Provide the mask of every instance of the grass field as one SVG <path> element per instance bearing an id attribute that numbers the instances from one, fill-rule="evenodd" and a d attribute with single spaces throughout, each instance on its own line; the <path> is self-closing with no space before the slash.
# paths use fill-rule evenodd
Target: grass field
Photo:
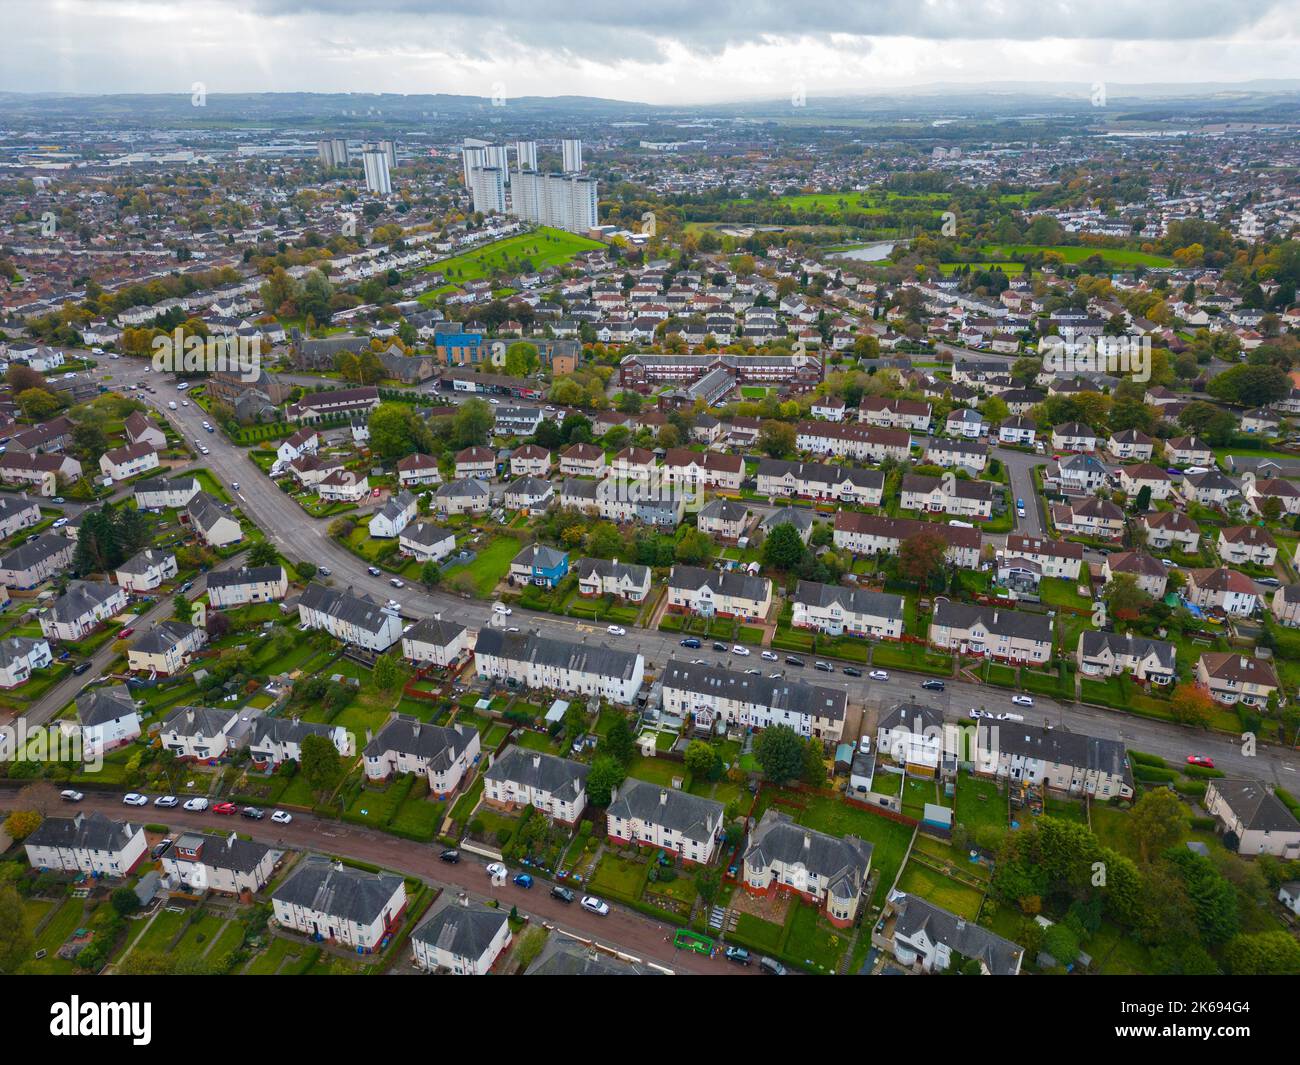
<path id="1" fill-rule="evenodd" d="M 984 245 L 979 248 L 980 253 L 994 260 L 1009 260 L 1018 255 L 1029 255 L 1053 252 L 1059 254 L 1066 263 L 1080 263 L 1098 254 L 1108 262 L 1124 266 L 1168 267 L 1174 265 L 1173 260 L 1163 256 L 1136 250 L 1072 245 L 1040 246 L 1028 244 L 1012 244 L 1008 245 Z"/>
<path id="2" fill-rule="evenodd" d="M 600 242 L 560 230 L 542 227 L 533 232 L 503 239 L 465 253 L 428 265 L 427 271 L 441 273 L 449 283 L 424 294 L 421 299 L 426 301 L 466 281 L 488 278 L 498 271 L 505 271 L 525 261 L 534 271 L 565 263 L 581 252 L 605 247 Z"/>
<path id="3" fill-rule="evenodd" d="M 909 861 L 899 884 L 899 889 L 922 898 L 969 920 L 974 921 L 978 916 L 983 899 L 981 892 L 914 861 Z"/>

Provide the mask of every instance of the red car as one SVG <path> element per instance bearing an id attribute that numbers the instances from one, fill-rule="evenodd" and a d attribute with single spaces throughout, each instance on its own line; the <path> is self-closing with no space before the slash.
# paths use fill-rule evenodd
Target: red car
<path id="1" fill-rule="evenodd" d="M 238 811 L 234 803 L 227 802 L 217 804 L 212 808 L 214 813 L 226 815 L 235 815 Z"/>
<path id="2" fill-rule="evenodd" d="M 1212 769 L 1215 765 L 1213 759 L 1207 756 L 1188 755 L 1187 760 L 1188 764 Z"/>
<path id="3" fill-rule="evenodd" d="M 127 638 L 134 634 L 134 627 L 125 627 L 118 633 L 118 638 Z"/>

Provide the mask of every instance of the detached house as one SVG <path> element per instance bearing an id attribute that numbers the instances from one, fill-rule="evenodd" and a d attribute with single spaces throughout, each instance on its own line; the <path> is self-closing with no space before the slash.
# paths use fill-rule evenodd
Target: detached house
<path id="1" fill-rule="evenodd" d="M 619 788 L 607 811 L 607 830 L 609 838 L 616 843 L 628 843 L 659 848 L 674 854 L 684 862 L 706 864 L 711 861 L 723 826 L 725 808 L 722 803 L 633 778 L 627 778 Z"/>
<path id="2" fill-rule="evenodd" d="M 1257 781 L 1238 779 L 1216 779 L 1208 782 L 1204 803 L 1206 810 L 1217 819 L 1223 832 L 1233 834 L 1237 840 L 1236 852 L 1245 855 L 1268 854 L 1284 860 L 1300 859 L 1300 823 L 1270 787 Z"/>
<path id="3" fill-rule="evenodd" d="M 201 541 L 210 547 L 221 548 L 242 540 L 242 530 L 239 522 L 232 514 L 228 506 L 219 503 L 206 492 L 200 491 L 192 497 L 186 505 L 185 510 L 190 526 Z"/>
<path id="4" fill-rule="evenodd" d="M 455 534 L 450 530 L 425 522 L 416 522 L 405 527 L 399 535 L 399 554 L 414 558 L 422 563 L 431 560 L 440 563 L 456 549 Z"/>
<path id="5" fill-rule="evenodd" d="M 1164 597 L 1168 578 L 1166 567 L 1145 551 L 1137 550 L 1130 552 L 1118 552 L 1105 557 L 1102 568 L 1104 581 L 1108 584 L 1120 574 L 1132 576 L 1138 588 L 1156 600 Z"/>
<path id="6" fill-rule="evenodd" d="M 115 575 L 118 585 L 132 594 L 143 594 L 158 588 L 165 582 L 176 578 L 178 571 L 177 561 L 174 554 L 153 548 L 147 548 L 125 562 L 116 570 Z"/>

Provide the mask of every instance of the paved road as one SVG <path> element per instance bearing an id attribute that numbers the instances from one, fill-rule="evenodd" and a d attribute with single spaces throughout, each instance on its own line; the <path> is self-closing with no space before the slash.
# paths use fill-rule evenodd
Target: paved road
<path id="1" fill-rule="evenodd" d="M 417 877 L 443 890 L 466 891 L 480 901 L 496 897 L 504 907 L 516 906 L 521 913 L 553 925 L 562 930 L 681 973 L 724 975 L 754 975 L 758 967 L 744 968 L 726 961 L 720 953 L 711 959 L 689 952 L 677 951 L 666 938 L 674 929 L 611 902 L 611 913 L 604 918 L 551 897 L 546 882 L 539 879 L 531 890 L 509 883 L 493 888 L 485 872 L 486 862 L 464 852 L 461 863 L 453 865 L 438 860 L 441 847 L 416 844 L 361 827 L 316 818 L 311 814 L 295 813 L 290 825 L 228 818 L 210 813 L 190 813 L 179 808 L 164 810 L 153 806 L 132 808 L 121 805 L 122 792 L 87 792 L 84 801 L 69 809 L 92 810 L 118 818 L 128 816 L 142 822 L 167 824 L 172 831 L 191 829 L 233 829 L 263 843 L 355 859 Z M 2 781 L 0 787 L 19 787 L 23 782 Z"/>
<path id="2" fill-rule="evenodd" d="M 218 433 L 207 434 L 201 429 L 204 413 L 193 405 L 169 412 L 166 402 L 177 397 L 168 375 L 156 375 L 146 364 L 136 363 L 133 372 L 151 375 L 158 392 L 141 397 L 159 409 L 188 440 L 202 438 L 212 450 L 201 462 L 227 485 L 240 482 L 239 503 L 285 555 L 329 566 L 334 584 L 352 587 L 381 600 L 397 599 L 403 615 L 414 619 L 437 614 L 458 621 L 474 631 L 492 623 L 490 604 L 442 591 L 429 592 L 409 585 L 400 590 L 390 587 L 387 577 L 371 577 L 363 562 L 326 536 L 328 521 L 311 519 L 242 452 Z M 610 637 L 604 627 L 515 608 L 508 623 L 574 640 L 615 645 L 644 654 L 649 669 L 662 669 L 670 656 L 700 658 L 733 668 L 789 669 L 792 674 L 849 691 L 850 701 L 870 709 L 920 697 L 960 719 L 972 706 L 998 712 L 1013 711 L 1010 690 L 962 681 L 949 681 L 944 693 L 921 692 L 920 676 L 892 671 L 887 683 L 811 671 L 811 655 L 804 670 L 713 651 L 682 650 L 675 635 L 631 627 L 625 637 Z M 1128 746 L 1178 760 L 1191 753 L 1208 754 L 1227 770 L 1294 787 L 1300 784 L 1300 752 L 1264 747 L 1253 757 L 1242 756 L 1239 743 L 1222 736 L 1167 723 L 1035 696 L 1035 707 L 1019 711 L 1030 721 L 1124 741 Z M 1041 457 L 998 449 L 1013 471 Z M 116 374 L 126 360 L 100 364 Z M 1029 503 L 1033 490 L 1021 494 Z"/>

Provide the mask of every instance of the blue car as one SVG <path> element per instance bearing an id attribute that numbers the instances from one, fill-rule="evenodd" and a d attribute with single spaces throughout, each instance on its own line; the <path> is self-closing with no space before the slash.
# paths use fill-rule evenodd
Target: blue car
<path id="1" fill-rule="evenodd" d="M 514 884 L 523 888 L 530 889 L 533 885 L 533 878 L 530 874 L 522 873 L 515 876 L 513 879 Z"/>

